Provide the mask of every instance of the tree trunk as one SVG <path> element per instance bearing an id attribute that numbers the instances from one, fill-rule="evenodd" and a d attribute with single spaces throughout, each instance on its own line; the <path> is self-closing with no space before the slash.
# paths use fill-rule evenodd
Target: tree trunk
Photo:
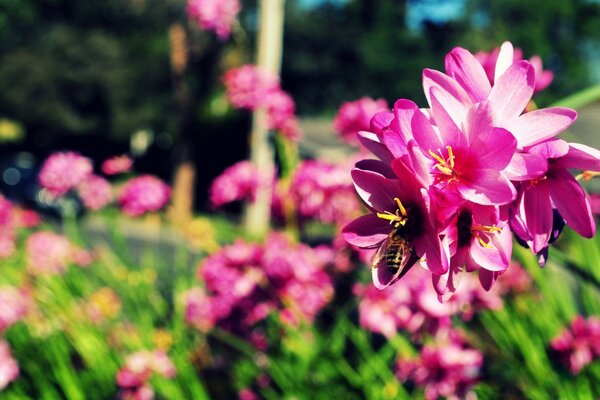
<path id="1" fill-rule="evenodd" d="M 260 236 L 266 234 L 269 228 L 271 203 L 273 188 L 274 158 L 274 152 L 269 139 L 269 132 L 267 122 L 267 113 L 265 109 L 259 109 L 254 111 L 250 144 L 250 159 L 257 168 L 259 175 L 259 182 L 255 201 L 247 205 L 244 217 L 245 228 L 250 234 Z M 279 76 L 281 64 L 283 37 L 284 0 L 260 0 L 259 6 L 260 12 L 260 22 L 257 45 L 257 64 L 258 68 Z"/>

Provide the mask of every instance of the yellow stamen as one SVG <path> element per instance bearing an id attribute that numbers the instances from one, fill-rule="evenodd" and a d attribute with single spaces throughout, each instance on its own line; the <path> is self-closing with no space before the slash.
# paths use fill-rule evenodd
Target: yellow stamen
<path id="1" fill-rule="evenodd" d="M 486 248 L 492 248 L 492 246 L 488 243 L 485 242 L 482 238 L 478 236 L 477 239 L 482 246 Z"/>
<path id="2" fill-rule="evenodd" d="M 405 208 L 399 198 L 395 197 L 394 200 L 397 203 L 398 207 L 399 210 L 403 217 L 407 215 L 407 212 Z"/>
<path id="3" fill-rule="evenodd" d="M 500 228 L 496 226 L 475 225 L 471 227 L 472 232 L 473 231 L 485 232 L 492 233 L 496 233 L 501 232 L 501 228 Z"/>
<path id="4" fill-rule="evenodd" d="M 438 162 L 435 166 L 439 171 L 445 175 L 454 176 L 457 174 L 454 170 L 455 162 L 455 156 L 451 146 L 446 146 L 447 151 L 449 156 L 445 159 L 440 148 L 438 151 L 439 155 L 430 149 L 429 154 Z"/>
<path id="5" fill-rule="evenodd" d="M 582 173 L 576 176 L 576 179 L 579 180 L 583 179 L 585 181 L 589 181 L 593 178 L 600 175 L 600 172 L 592 171 L 583 171 Z"/>
<path id="6" fill-rule="evenodd" d="M 399 198 L 395 197 L 394 200 L 398 206 L 398 209 L 393 213 L 386 211 L 382 212 L 384 213 L 377 212 L 377 216 L 382 219 L 388 220 L 395 228 L 406 225 L 408 213 L 406 209 L 403 205 Z"/>

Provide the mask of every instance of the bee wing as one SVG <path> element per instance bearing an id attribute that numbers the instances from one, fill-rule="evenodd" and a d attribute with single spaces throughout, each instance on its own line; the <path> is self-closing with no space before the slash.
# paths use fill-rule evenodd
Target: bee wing
<path id="1" fill-rule="evenodd" d="M 388 287 L 394 283 L 407 273 L 410 268 L 414 265 L 418 258 L 414 257 L 407 242 L 403 240 L 397 250 L 397 251 L 402 253 L 401 256 L 401 262 L 399 266 L 394 266 L 390 267 L 387 262 L 387 258 L 388 252 L 393 241 L 388 237 L 381 245 L 373 257 L 371 265 L 372 278 L 374 284 L 378 289 L 382 290 Z"/>

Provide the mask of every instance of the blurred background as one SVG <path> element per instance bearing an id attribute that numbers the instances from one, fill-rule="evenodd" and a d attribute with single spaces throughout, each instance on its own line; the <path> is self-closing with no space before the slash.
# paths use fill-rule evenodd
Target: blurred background
<path id="1" fill-rule="evenodd" d="M 185 17 L 185 2 L 174 0 L 92 0 L 83 2 L 66 0 L 3 0 L 0 5 L 0 131 L 2 162 L 19 151 L 31 152 L 38 160 L 56 150 L 77 149 L 97 161 L 115 153 L 133 150 L 138 168 L 171 180 L 176 165 L 184 158 L 192 158 L 197 170 L 195 210 L 206 210 L 208 183 L 227 166 L 248 156 L 249 114 L 228 108 L 220 76 L 230 67 L 253 61 L 257 26 L 257 2 L 244 0 L 238 22 L 229 41 L 205 33 Z M 390 103 L 403 96 L 424 104 L 420 78 L 423 67 L 443 69 L 443 55 L 457 44 L 473 51 L 492 49 L 507 39 L 522 49 L 526 58 L 537 53 L 543 59 L 545 68 L 555 72 L 553 84 L 536 99 L 543 106 L 600 80 L 600 2 L 593 0 L 516 1 L 508 0 L 290 0 L 285 3 L 284 47 L 280 85 L 294 98 L 309 143 L 300 149 L 310 154 L 332 130 L 329 122 L 342 102 L 365 96 L 385 99 Z M 174 29 L 183 28 L 183 46 L 172 46 L 178 41 Z"/>
<path id="2" fill-rule="evenodd" d="M 254 0 L 193 0 L 0 0 L 0 398 L 12 399 L 288 399 L 591 399 L 600 397 L 600 238 L 582 239 L 567 227 L 553 246 L 545 268 L 529 250 L 514 244 L 513 262 L 490 291 L 483 290 L 475 272 L 463 275 L 458 292 L 442 305 L 433 289 L 429 271 L 416 267 L 389 290 L 377 291 L 371 283 L 372 251 L 356 249 L 341 238 L 341 227 L 364 211 L 349 173 L 356 160 L 367 157 L 356 141 L 356 131 L 368 129 L 370 117 L 378 110 L 389 109 L 399 97 L 426 106 L 421 80 L 423 68 L 444 69 L 444 56 L 455 46 L 489 53 L 509 39 L 527 61 L 538 55 L 538 72 L 554 73 L 549 87 L 537 92 L 529 107 L 568 106 L 578 110 L 578 121 L 560 137 L 600 148 L 600 0 Z M 271 45 L 261 46 L 260 33 L 278 7 L 262 12 L 258 5 L 284 4 L 283 34 L 265 38 Z M 252 64 L 261 64 L 261 49 L 276 52 L 278 39 L 283 50 L 266 78 Z M 590 190 L 593 216 L 600 215 L 600 189 L 590 173 L 577 176 Z M 560 233 L 562 219 L 555 215 L 555 231 Z"/>

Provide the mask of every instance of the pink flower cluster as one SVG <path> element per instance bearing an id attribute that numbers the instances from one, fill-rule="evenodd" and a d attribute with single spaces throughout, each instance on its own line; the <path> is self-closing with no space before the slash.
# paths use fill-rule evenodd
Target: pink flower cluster
<path id="1" fill-rule="evenodd" d="M 201 29 L 210 31 L 214 31 L 217 36 L 221 39 L 225 39 L 229 37 L 232 25 L 236 22 L 236 18 L 241 9 L 240 0 L 188 0 L 186 10 L 189 18 L 198 23 Z"/>
<path id="2" fill-rule="evenodd" d="M 83 267 L 89 265 L 92 261 L 92 256 L 89 252 L 78 247 L 72 243 L 64 236 L 52 232 L 44 231 L 31 234 L 27 239 L 26 244 L 27 267 L 30 272 L 35 275 L 60 274 L 64 272 L 70 263 Z"/>
<path id="3" fill-rule="evenodd" d="M 528 61 L 533 66 L 535 73 L 535 92 L 539 92 L 545 89 L 550 85 L 554 78 L 553 72 L 548 70 L 543 70 L 543 63 L 540 57 L 534 54 Z M 496 66 L 502 48 L 495 48 L 489 52 L 479 51 L 474 56 L 482 65 L 491 84 L 494 85 Z M 524 59 L 522 49 L 516 48 L 513 51 L 512 61 L 507 55 L 501 62 L 510 62 L 515 63 Z M 503 45 L 510 51 L 510 44 L 507 43 Z"/>
<path id="4" fill-rule="evenodd" d="M 3 332 L 11 326 L 22 319 L 27 313 L 30 308 L 30 299 L 26 292 L 11 286 L 0 287 L 0 333 Z"/>
<path id="5" fill-rule="evenodd" d="M 436 292 L 428 283 L 429 277 L 426 271 L 417 269 L 397 283 L 395 289 L 382 291 L 373 286 L 366 287 L 359 284 L 355 286 L 354 292 L 359 298 L 359 322 L 362 327 L 371 331 L 380 333 L 389 338 L 393 337 L 401 331 L 406 331 L 413 335 L 417 338 L 426 333 L 435 335 L 440 329 L 445 330 L 452 326 L 452 316 L 459 316 L 464 320 L 470 320 L 474 314 L 482 310 L 495 310 L 501 308 L 503 304 L 501 294 L 511 289 L 513 284 L 512 279 L 505 280 L 503 275 L 499 280 L 499 284 L 490 291 L 485 291 L 471 275 L 466 275 L 461 283 L 461 290 L 444 303 L 440 303 Z M 513 265 L 514 270 L 526 274 L 519 265 Z"/>
<path id="6" fill-rule="evenodd" d="M 513 233 L 539 257 L 542 265 L 546 260 L 548 247 L 558 236 L 565 223 L 582 236 L 593 237 L 595 225 L 586 193 L 571 173 L 571 169 L 600 171 L 600 151 L 581 144 L 567 142 L 554 137 L 569 127 L 577 116 L 573 109 L 555 107 L 523 113 L 535 89 L 535 69 L 528 61 L 513 62 L 512 45 L 507 42 L 502 46 L 496 65 L 494 85 L 490 82 L 482 66 L 472 54 L 463 48 L 455 48 L 445 58 L 446 73 L 428 69 L 423 71 L 423 85 L 429 108 L 421 109 L 410 100 L 399 99 L 391 112 L 379 112 L 371 120 L 371 132 L 359 132 L 361 143 L 376 156 L 379 160 L 361 160 L 351 172 L 357 192 L 371 211 L 344 227 L 343 236 L 348 242 L 361 248 L 380 248 L 372 262 L 373 281 L 382 290 L 400 279 L 416 262 L 431 273 L 433 284 L 441 300 L 456 290 L 462 271 L 477 271 L 481 285 L 489 290 L 497 279 L 508 267 L 511 258 Z"/>
<path id="7" fill-rule="evenodd" d="M 198 279 L 204 283 L 204 288 L 195 288 L 185 294 L 186 312 L 186 322 L 205 332 L 217 325 L 234 333 L 249 338 L 258 346 L 262 345 L 259 335 L 253 335 L 253 327 L 272 313 L 277 313 L 284 322 L 294 325 L 303 322 L 311 322 L 319 311 L 330 301 L 333 295 L 332 280 L 325 270 L 331 254 L 304 245 L 293 243 L 283 235 L 273 233 L 267 238 L 264 245 L 252 244 L 239 240 L 203 260 L 198 270 Z"/>
<path id="8" fill-rule="evenodd" d="M 149 175 L 143 175 L 132 179 L 125 183 L 121 189 L 118 201 L 124 213 L 131 216 L 139 216 L 145 213 L 158 211 L 164 207 L 169 202 L 171 191 L 169 186 L 157 177 Z"/>
<path id="9" fill-rule="evenodd" d="M 8 384 L 18 378 L 19 374 L 19 367 L 16 361 L 12 356 L 9 345 L 6 341 L 0 339 L 0 390 L 4 389 Z"/>
<path id="10" fill-rule="evenodd" d="M 9 257 L 15 252 L 16 226 L 14 216 L 14 207 L 12 203 L 0 194 L 0 227 L 3 227 L 0 231 L 0 259 Z"/>
<path id="11" fill-rule="evenodd" d="M 359 143 L 357 136 L 358 132 L 363 131 L 369 131 L 371 128 L 370 122 L 372 117 L 378 112 L 388 110 L 388 103 L 383 99 L 379 99 L 375 100 L 368 97 L 364 97 L 357 100 L 343 103 L 337 113 L 334 119 L 334 128 L 343 140 L 353 145 L 358 145 Z"/>
<path id="12" fill-rule="evenodd" d="M 216 178 L 212 181 L 209 191 L 209 196 L 210 202 L 213 207 L 221 207 L 229 203 L 237 201 L 252 201 L 254 200 L 258 184 L 258 171 L 250 161 L 240 161 L 227 168 Z"/>
<path id="13" fill-rule="evenodd" d="M 351 176 L 343 166 L 317 160 L 308 160 L 300 163 L 293 175 L 289 190 L 289 197 L 297 208 L 298 217 L 302 220 L 317 220 L 325 223 L 342 225 L 360 213 L 360 205 L 355 196 Z"/>
<path id="14" fill-rule="evenodd" d="M 468 398 L 470 388 L 477 382 L 483 361 L 483 355 L 477 350 L 468 347 L 459 333 L 455 331 L 447 331 L 437 336 L 435 343 L 424 345 L 417 359 L 399 359 L 397 367 L 397 375 L 401 381 L 411 380 L 418 386 L 424 388 L 426 400 L 435 400 L 439 398 L 456 399 Z"/>
<path id="15" fill-rule="evenodd" d="M 564 364 L 572 374 L 578 374 L 582 368 L 589 364 L 594 360 L 600 358 L 600 319 L 596 317 L 589 317 L 587 320 L 581 316 L 577 316 L 572 322 L 570 327 L 566 328 L 556 337 L 551 341 L 551 348 L 557 353 Z"/>
<path id="16" fill-rule="evenodd" d="M 133 164 L 132 158 L 125 154 L 122 155 L 116 156 L 107 159 L 102 163 L 101 168 L 102 172 L 106 175 L 116 175 L 131 171 Z"/>
<path id="17" fill-rule="evenodd" d="M 112 185 L 104 178 L 96 175 L 91 175 L 80 183 L 77 188 L 77 192 L 86 208 L 93 211 L 96 211 L 101 209 L 112 203 L 113 199 Z"/>
<path id="18" fill-rule="evenodd" d="M 42 167 L 38 177 L 40 185 L 45 188 L 53 195 L 57 197 L 61 196 L 74 189 L 82 182 L 93 173 L 93 168 L 91 160 L 74 152 L 59 152 L 53 154 L 46 159 Z"/>
<path id="19" fill-rule="evenodd" d="M 100 209 L 111 203 L 113 199 L 112 188 L 109 182 L 103 178 L 93 174 L 93 166 L 91 160 L 74 152 L 59 152 L 53 154 L 46 159 L 42 167 L 38 177 L 40 185 L 49 191 L 53 196 L 58 197 L 62 196 L 73 190 L 77 191 L 86 208 L 95 211 Z"/>
<path id="20" fill-rule="evenodd" d="M 149 400 L 154 398 L 154 392 L 148 383 L 154 374 L 162 376 L 169 379 L 174 377 L 176 372 L 175 366 L 164 351 L 160 350 L 151 351 L 143 350 L 132 354 L 127 357 L 123 366 L 118 372 L 116 377 L 117 383 L 121 390 L 119 398 L 126 400 Z"/>
<path id="21" fill-rule="evenodd" d="M 227 71 L 224 75 L 223 80 L 226 90 L 227 97 L 232 107 L 251 110 L 264 107 L 267 111 L 269 129 L 277 131 L 291 140 L 296 141 L 300 138 L 300 132 L 295 114 L 295 105 L 293 100 L 280 86 L 278 77 L 261 70 L 255 65 L 248 64 Z"/>

